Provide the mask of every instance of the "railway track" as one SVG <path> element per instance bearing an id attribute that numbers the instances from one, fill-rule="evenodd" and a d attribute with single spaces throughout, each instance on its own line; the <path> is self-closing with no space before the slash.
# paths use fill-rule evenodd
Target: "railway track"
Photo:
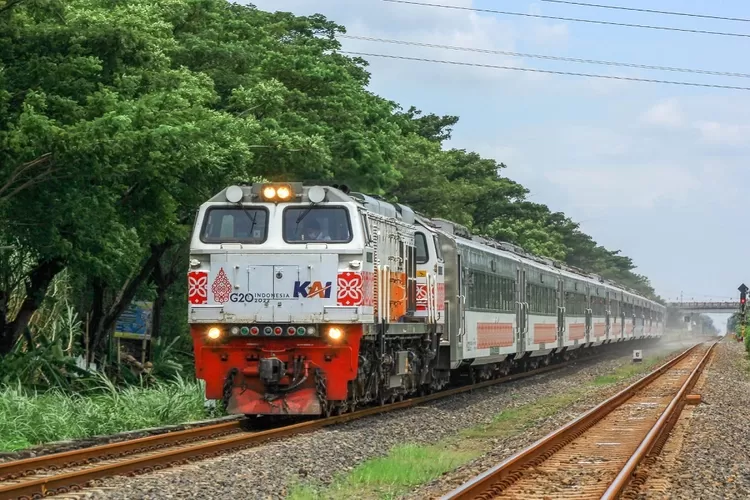
<path id="1" fill-rule="evenodd" d="M 264 442 L 315 430 L 325 427 L 394 410 L 402 409 L 486 387 L 531 377 L 569 366 L 573 363 L 597 359 L 606 353 L 601 353 L 584 358 L 555 364 L 534 370 L 460 387 L 421 397 L 413 398 L 383 406 L 378 406 L 327 418 L 314 420 L 257 432 L 245 432 L 240 421 L 229 422 L 68 451 L 8 462 L 0 463 L 0 500 L 11 499 L 33 499 L 79 491 L 95 480 L 118 475 L 145 473 L 245 448 Z"/>
<path id="2" fill-rule="evenodd" d="M 629 485 L 645 481 L 644 475 L 637 474 L 637 468 L 647 458 L 659 452 L 708 360 L 716 343 L 704 344 L 692 347 L 596 407 L 444 496 L 443 500 L 504 498 L 515 499 L 611 499 L 620 497 Z"/>

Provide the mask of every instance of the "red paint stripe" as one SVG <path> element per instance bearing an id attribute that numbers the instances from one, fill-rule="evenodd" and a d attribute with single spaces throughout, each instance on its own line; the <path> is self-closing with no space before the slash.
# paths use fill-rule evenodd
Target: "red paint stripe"
<path id="1" fill-rule="evenodd" d="M 557 325 L 553 324 L 534 324 L 533 342 L 537 344 L 542 343 L 550 343 L 555 341 L 557 337 Z"/>
<path id="2" fill-rule="evenodd" d="M 508 347 L 513 345 L 513 323 L 481 323 L 477 322 L 477 348 L 484 349 L 494 347 Z"/>

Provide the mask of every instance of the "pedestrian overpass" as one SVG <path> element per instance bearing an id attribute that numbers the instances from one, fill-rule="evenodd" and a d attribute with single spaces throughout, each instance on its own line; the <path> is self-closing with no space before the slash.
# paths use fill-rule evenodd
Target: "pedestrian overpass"
<path id="1" fill-rule="evenodd" d="M 739 311 L 739 303 L 736 301 L 724 301 L 722 302 L 671 302 L 667 304 L 669 308 L 676 309 L 684 313 L 724 313 L 731 314 Z"/>

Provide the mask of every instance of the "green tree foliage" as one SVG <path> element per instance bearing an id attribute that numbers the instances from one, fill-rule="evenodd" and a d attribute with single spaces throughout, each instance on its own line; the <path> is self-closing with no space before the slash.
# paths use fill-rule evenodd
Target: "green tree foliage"
<path id="1" fill-rule="evenodd" d="M 25 335 L 29 348 L 34 344 L 29 327 L 56 276 L 66 268 L 77 291 L 74 306 L 90 331 L 91 352 L 101 355 L 115 320 L 135 296 L 155 300 L 161 330 L 179 335 L 173 320 L 186 303 L 183 276 L 187 236 L 198 204 L 227 185 L 263 177 L 269 179 L 335 180 L 407 203 L 427 214 L 457 221 L 480 233 L 514 242 L 537 254 L 552 257 L 651 293 L 647 279 L 633 273 L 633 261 L 600 247 L 565 216 L 526 200 L 527 189 L 503 176 L 506 165 L 465 150 L 443 148 L 459 118 L 401 110 L 397 104 L 368 92 L 369 75 L 364 60 L 339 55 L 336 35 L 345 29 L 321 16 L 300 17 L 287 13 L 269 13 L 223 0 L 168 0 L 164 2 L 91 0 L 8 0 L 0 6 L 0 355 L 10 352 Z M 189 344 L 163 344 L 186 351 Z"/>

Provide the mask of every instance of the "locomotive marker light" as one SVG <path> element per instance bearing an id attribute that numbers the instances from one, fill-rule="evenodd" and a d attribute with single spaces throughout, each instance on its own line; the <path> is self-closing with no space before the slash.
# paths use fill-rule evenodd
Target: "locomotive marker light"
<path id="1" fill-rule="evenodd" d="M 243 189 L 239 186 L 230 186 L 226 191 L 225 196 L 228 202 L 233 203 L 240 203 L 244 196 Z"/>
<path id="2" fill-rule="evenodd" d="M 329 328 L 327 333 L 329 338 L 337 341 L 341 339 L 343 335 L 343 333 L 341 329 L 337 327 L 333 327 Z"/>
<path id="3" fill-rule="evenodd" d="M 221 331 L 218 327 L 213 327 L 208 330 L 207 336 L 211 339 L 215 340 L 219 338 L 221 335 Z"/>
<path id="4" fill-rule="evenodd" d="M 326 192 L 324 188 L 320 186 L 312 186 L 308 191 L 308 197 L 309 201 L 313 204 L 317 204 L 323 202 L 326 197 Z"/>

